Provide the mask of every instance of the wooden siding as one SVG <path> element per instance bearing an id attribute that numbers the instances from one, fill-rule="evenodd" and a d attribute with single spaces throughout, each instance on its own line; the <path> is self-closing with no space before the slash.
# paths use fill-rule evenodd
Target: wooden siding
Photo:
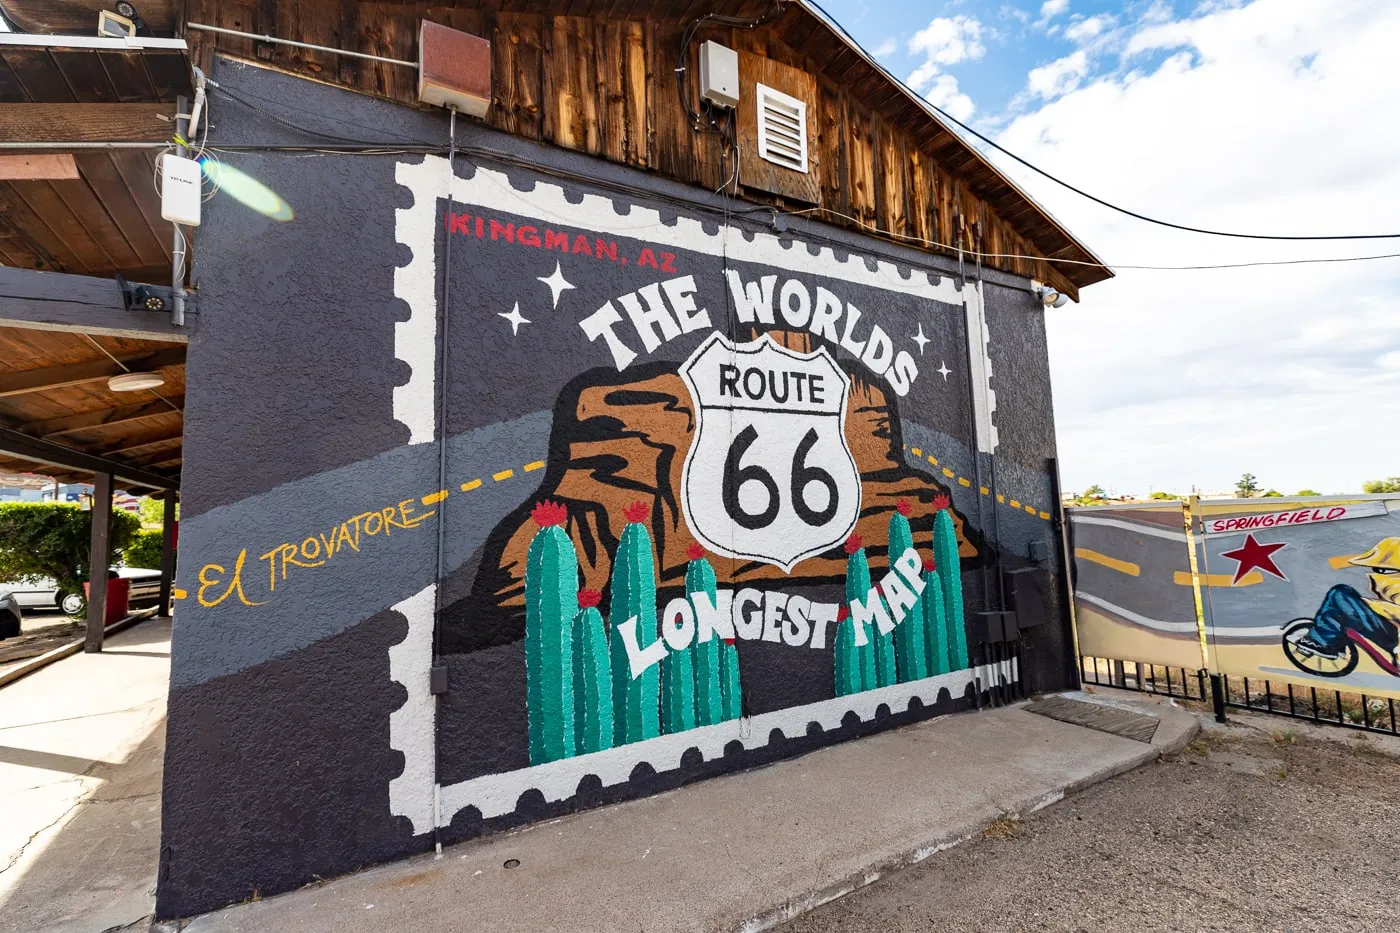
<path id="1" fill-rule="evenodd" d="M 771 8 L 764 2 L 671 3 L 493 0 L 446 5 L 420 2 L 330 2 L 326 0 L 189 0 L 189 20 L 415 61 L 417 26 L 422 17 L 493 40 L 493 104 L 484 121 L 494 128 L 716 189 L 723 181 L 718 137 L 690 130 L 677 98 L 675 70 L 683 25 L 702 11 L 754 16 Z M 801 8 L 793 4 L 778 21 L 756 29 L 701 28 L 690 53 L 693 68 L 698 43 L 708 38 L 806 72 L 816 77 L 811 154 L 820 164 L 821 218 L 936 252 L 952 252 L 961 229 L 964 249 L 979 241 L 987 251 L 1088 260 L 1092 257 L 976 154 Z M 415 69 L 206 33 L 189 33 L 196 59 L 207 68 L 215 49 L 405 103 L 416 104 Z M 1107 278 L 1107 270 L 1070 266 L 1063 275 L 1041 260 L 989 259 L 987 266 L 1050 282 L 1074 296 L 1079 286 Z M 748 187 L 741 192 L 751 201 L 796 209 L 808 206 Z"/>

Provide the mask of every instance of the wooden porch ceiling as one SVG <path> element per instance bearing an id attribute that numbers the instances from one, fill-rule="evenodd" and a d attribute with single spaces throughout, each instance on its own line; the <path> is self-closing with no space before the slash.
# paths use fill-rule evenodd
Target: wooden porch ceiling
<path id="1" fill-rule="evenodd" d="M 78 178 L 12 178 L 0 181 L 0 265 L 108 277 L 119 274 L 134 281 L 167 282 L 171 269 L 170 225 L 161 219 L 154 178 L 156 150 L 71 150 Z M 163 141 L 173 132 L 177 97 L 191 94 L 189 58 L 182 48 L 112 48 L 70 47 L 48 36 L 5 35 L 0 43 L 0 140 L 60 142 Z M 40 151 L 50 153 L 66 151 L 48 144 Z"/>
<path id="2" fill-rule="evenodd" d="M 181 465 L 185 373 L 183 344 L 65 332 L 0 327 L 0 427 L 83 454 L 107 459 L 177 482 Z M 87 471 L 37 463 L 33 460 L 0 453 L 0 471 L 42 473 L 70 482 L 90 482 L 93 476 Z M 166 381 L 159 389 L 135 392 L 111 392 L 106 380 L 127 370 L 159 372 Z M 144 491 L 149 488 L 118 480 L 117 487 Z"/>

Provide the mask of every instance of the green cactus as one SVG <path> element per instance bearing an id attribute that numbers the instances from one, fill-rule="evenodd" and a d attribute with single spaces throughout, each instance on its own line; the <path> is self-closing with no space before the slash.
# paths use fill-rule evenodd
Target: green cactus
<path id="1" fill-rule="evenodd" d="M 729 721 L 743 717 L 743 697 L 740 676 L 739 657 L 736 645 L 733 638 L 722 642 L 719 649 L 720 653 L 721 686 L 723 709 L 723 721 Z"/>
<path id="2" fill-rule="evenodd" d="M 694 654 L 695 716 L 696 725 L 703 726 L 724 722 L 724 695 L 721 653 L 725 646 L 716 635 L 703 643 L 699 643 L 697 631 L 697 640 L 692 649 Z M 685 582 L 687 597 L 695 593 L 705 593 L 712 607 L 717 601 L 717 580 L 712 566 L 704 556 L 704 549 L 697 544 L 691 546 L 688 552 L 689 562 L 687 566 Z"/>
<path id="3" fill-rule="evenodd" d="M 860 692 L 863 688 L 863 677 L 860 665 L 860 659 L 854 636 L 855 624 L 849 621 L 850 613 L 847 606 L 841 605 L 838 611 L 836 636 L 834 646 L 835 676 L 835 690 L 837 697 Z"/>
<path id="4" fill-rule="evenodd" d="M 932 560 L 924 560 L 924 579 L 926 587 L 923 596 L 923 606 L 925 614 L 925 627 L 926 647 L 930 676 L 949 672 L 951 664 L 945 602 L 939 575 Z"/>
<path id="5" fill-rule="evenodd" d="M 636 635 L 638 648 L 643 650 L 659 638 L 656 608 L 656 578 L 652 540 L 646 524 L 651 509 L 643 503 L 636 503 L 624 510 L 627 519 L 613 563 L 610 610 L 615 744 L 620 745 L 655 737 L 660 734 L 659 670 L 651 665 L 638 678 L 632 679 L 626 648 L 618 628 L 632 617 L 637 619 Z"/>
<path id="6" fill-rule="evenodd" d="M 667 734 L 685 731 L 694 728 L 697 724 L 696 703 L 695 650 L 697 646 L 693 643 L 685 651 L 670 650 L 661 663 L 660 678 L 661 702 L 661 730 Z"/>
<path id="7" fill-rule="evenodd" d="M 602 617 L 597 607 L 603 594 L 593 590 L 581 590 L 578 595 L 580 610 L 573 620 L 575 727 L 576 750 L 579 755 L 612 748 L 614 740 L 614 726 L 611 666 L 607 638 Z"/>
<path id="8" fill-rule="evenodd" d="M 846 583 L 846 594 L 847 606 L 853 605 L 856 600 L 865 601 L 871 590 L 871 581 L 867 557 L 860 536 L 852 534 L 844 547 L 848 556 Z M 877 644 L 879 635 L 877 626 L 872 624 L 867 626 L 865 645 L 856 645 L 855 630 L 856 624 L 853 619 L 850 625 L 850 645 L 859 674 L 859 685 L 855 690 L 867 690 L 883 685 L 878 671 Z M 839 672 L 842 666 L 842 659 L 838 656 L 837 667 Z M 893 662 L 892 646 L 889 660 Z M 878 594 L 873 598 L 881 599 Z"/>
<path id="9" fill-rule="evenodd" d="M 925 594 L 918 593 L 914 604 L 909 610 L 904 620 L 893 632 L 898 678 L 900 682 L 907 682 L 928 677 L 929 669 L 925 630 Z M 907 517 L 911 510 L 910 502 L 900 501 L 889 522 L 889 561 L 892 572 L 897 560 L 910 549 L 914 547 L 912 531 Z"/>
<path id="10" fill-rule="evenodd" d="M 934 525 L 934 554 L 942 587 L 949 638 L 949 655 L 952 670 L 963 670 L 969 666 L 964 617 L 964 610 L 957 538 L 946 497 L 942 497 L 934 503 L 939 506 Z"/>
<path id="11" fill-rule="evenodd" d="M 568 516 L 564 505 L 546 501 L 537 505 L 531 514 L 539 528 L 529 546 L 525 571 L 526 627 L 525 642 L 529 747 L 531 763 L 539 764 L 575 755 L 574 659 L 572 625 L 577 608 L 578 564 L 573 542 L 562 527 Z"/>

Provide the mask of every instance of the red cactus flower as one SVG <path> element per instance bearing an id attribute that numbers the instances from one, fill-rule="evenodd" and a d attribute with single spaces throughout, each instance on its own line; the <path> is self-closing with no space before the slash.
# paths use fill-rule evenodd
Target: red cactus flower
<path id="1" fill-rule="evenodd" d="M 923 570 L 926 572 L 933 572 L 936 568 L 935 561 L 929 557 L 923 560 Z"/>
<path id="2" fill-rule="evenodd" d="M 599 605 L 603 596 L 600 591 L 588 589 L 583 589 L 579 591 L 577 599 L 579 606 L 584 609 L 593 608 Z"/>
<path id="3" fill-rule="evenodd" d="M 837 618 L 836 620 L 838 624 L 850 617 L 850 609 L 845 605 L 840 605 L 838 608 Z"/>
<path id="4" fill-rule="evenodd" d="M 567 508 L 563 503 L 544 500 L 536 505 L 532 511 L 531 515 L 536 524 L 542 529 L 550 527 L 563 525 L 567 519 Z"/>
<path id="5" fill-rule="evenodd" d="M 723 638 L 722 640 L 724 644 L 732 646 L 736 644 L 736 639 L 731 637 L 732 638 Z"/>
<path id="6" fill-rule="evenodd" d="M 696 561 L 704 558 L 706 552 L 704 547 L 698 543 L 691 543 L 687 549 L 687 556 L 689 561 Z"/>
<path id="7" fill-rule="evenodd" d="M 646 521 L 650 517 L 651 508 L 648 504 L 638 501 L 624 508 L 623 512 L 625 517 L 629 523 L 641 523 Z"/>
<path id="8" fill-rule="evenodd" d="M 906 518 L 912 514 L 912 506 L 908 499 L 900 499 L 896 506 L 898 513 Z"/>
<path id="9" fill-rule="evenodd" d="M 949 497 L 946 495 L 938 495 L 933 501 L 932 505 L 935 510 L 941 510 L 948 509 L 951 504 Z"/>
<path id="10" fill-rule="evenodd" d="M 863 545 L 862 538 L 857 534 L 853 533 L 846 541 L 844 547 L 845 551 L 848 555 L 856 553 Z"/>

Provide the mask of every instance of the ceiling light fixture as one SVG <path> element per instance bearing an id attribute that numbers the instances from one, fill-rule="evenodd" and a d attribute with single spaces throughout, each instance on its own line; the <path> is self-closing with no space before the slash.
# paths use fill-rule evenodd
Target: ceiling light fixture
<path id="1" fill-rule="evenodd" d="M 127 392 L 159 388 L 164 384 L 164 377 L 154 372 L 130 372 L 111 377 L 108 382 L 109 390 L 115 392 Z"/>

